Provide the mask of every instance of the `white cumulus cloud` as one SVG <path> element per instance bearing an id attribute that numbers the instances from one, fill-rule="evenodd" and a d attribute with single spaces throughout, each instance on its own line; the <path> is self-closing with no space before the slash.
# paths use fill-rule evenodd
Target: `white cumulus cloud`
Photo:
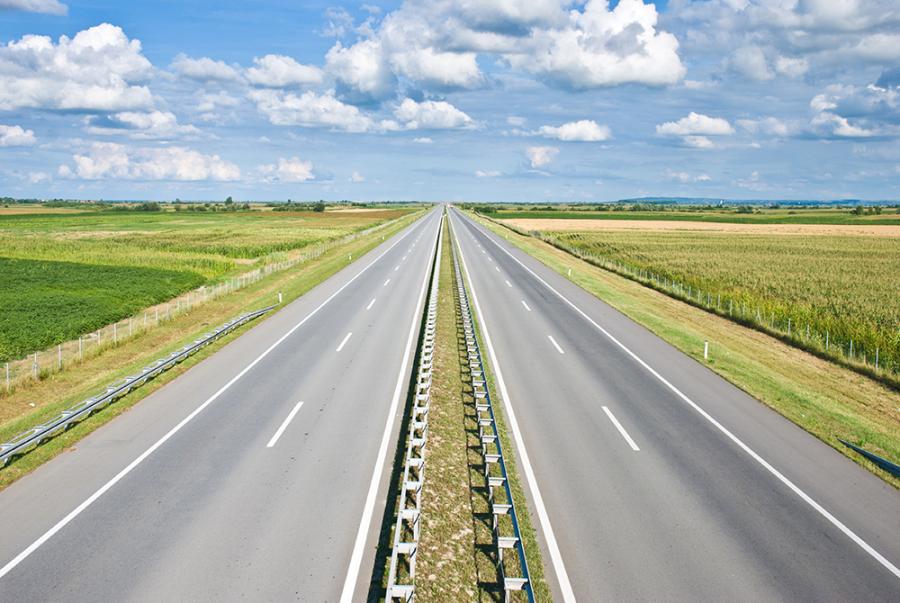
<path id="1" fill-rule="evenodd" d="M 668 136 L 681 136 L 686 146 L 697 148 L 710 148 L 715 146 L 709 136 L 720 136 L 734 134 L 734 129 L 726 119 L 690 112 L 689 115 L 676 121 L 663 123 L 656 126 L 657 135 Z"/>
<path id="2" fill-rule="evenodd" d="M 608 140 L 612 136 L 610 128 L 605 125 L 601 125 L 592 120 L 578 120 L 580 121 L 569 122 L 557 127 L 551 126 L 542 126 L 539 130 L 539 134 L 547 138 L 552 138 L 564 141 L 571 141 L 594 142 Z"/>
<path id="3" fill-rule="evenodd" d="M 265 180 L 271 182 L 280 182 L 297 183 L 304 182 L 315 179 L 315 175 L 313 171 L 313 165 L 311 161 L 302 160 L 296 156 L 289 158 L 279 158 L 277 164 L 268 164 L 259 166 L 258 170 Z"/>
<path id="4" fill-rule="evenodd" d="M 25 146 L 30 146 L 36 144 L 36 139 L 32 130 L 26 130 L 17 125 L 10 126 L 0 124 L 0 147 Z"/>
<path id="5" fill-rule="evenodd" d="M 679 42 L 674 35 L 656 29 L 658 18 L 655 6 L 638 0 L 622 0 L 610 11 L 608 0 L 588 0 L 582 11 L 571 10 L 564 27 L 534 28 L 526 43 L 525 52 L 506 55 L 507 60 L 513 66 L 538 75 L 554 83 L 576 89 L 586 89 L 630 83 L 640 83 L 650 85 L 671 85 L 681 80 L 687 72 L 678 55 Z"/>
<path id="6" fill-rule="evenodd" d="M 752 80 L 763 81 L 772 79 L 775 75 L 770 68 L 764 52 L 759 46 L 746 46 L 736 49 L 728 60 L 728 65 L 732 70 L 741 75 Z"/>
<path id="7" fill-rule="evenodd" d="M 56 0 L 0 0 L 0 9 L 6 9 L 19 10 L 29 12 L 49 14 L 63 16 L 68 14 L 68 9 L 66 5 Z"/>
<path id="8" fill-rule="evenodd" d="M 351 132 L 368 132 L 377 126 L 370 117 L 364 114 L 356 107 L 342 102 L 331 93 L 319 94 L 312 91 L 307 91 L 300 95 L 271 89 L 252 90 L 249 94 L 259 109 L 274 125 L 314 127 L 326 127 Z"/>
<path id="9" fill-rule="evenodd" d="M 352 93 L 357 98 L 378 100 L 387 98 L 393 94 L 395 78 L 388 64 L 381 44 L 378 40 L 367 39 L 345 48 L 339 41 L 326 54 L 326 70 L 338 83 L 341 88 Z"/>
<path id="10" fill-rule="evenodd" d="M 192 58 L 180 53 L 173 61 L 171 65 L 172 69 L 181 75 L 187 78 L 200 81 L 211 81 L 234 82 L 242 81 L 239 70 L 223 61 L 219 61 L 206 57 Z"/>
<path id="11" fill-rule="evenodd" d="M 550 146 L 531 146 L 526 149 L 526 155 L 530 163 L 531 167 L 536 169 L 547 165 L 553 161 L 559 152 L 558 148 Z"/>
<path id="12" fill-rule="evenodd" d="M 92 134 L 111 135 L 122 134 L 136 139 L 145 138 L 169 138 L 181 136 L 198 134 L 199 130 L 192 125 L 185 125 L 179 124 L 176 116 L 172 112 L 155 110 L 146 112 L 127 111 L 103 116 L 92 116 L 86 119 L 87 131 Z"/>
<path id="13" fill-rule="evenodd" d="M 240 178 L 240 171 L 237 166 L 215 155 L 208 155 L 182 147 L 150 148 L 131 149 L 121 144 L 106 142 L 94 142 L 86 153 L 75 154 L 72 158 L 74 166 L 65 164 L 60 166 L 58 172 L 61 177 L 91 180 L 109 179 L 199 181 L 203 180 L 232 181 Z"/>
<path id="14" fill-rule="evenodd" d="M 253 58 L 255 66 L 246 70 L 247 79 L 254 85 L 269 87 L 282 87 L 316 85 L 321 83 L 323 79 L 322 71 L 316 67 L 299 63 L 291 57 L 280 55 L 269 54 L 262 57 Z"/>
<path id="15" fill-rule="evenodd" d="M 56 44 L 49 36 L 28 35 L 0 47 L 0 110 L 14 110 L 22 108 L 35 108 L 57 110 L 109 111 L 143 109 L 151 108 L 154 102 L 149 89 L 139 83 L 153 70 L 150 62 L 142 55 L 140 41 L 129 39 L 119 27 L 105 23 L 79 32 L 72 38 L 61 36 Z"/>
<path id="16" fill-rule="evenodd" d="M 394 111 L 394 115 L 403 125 L 407 129 L 444 129 L 465 128 L 474 127 L 474 120 L 469 116 L 446 101 L 426 101 L 418 102 L 407 97 Z"/>

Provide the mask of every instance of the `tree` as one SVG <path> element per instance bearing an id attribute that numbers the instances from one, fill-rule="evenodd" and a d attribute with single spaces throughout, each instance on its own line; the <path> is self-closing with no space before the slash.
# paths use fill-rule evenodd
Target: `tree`
<path id="1" fill-rule="evenodd" d="M 234 202 L 232 197 L 230 196 L 228 196 L 225 201 L 225 205 L 232 205 Z"/>
<path id="2" fill-rule="evenodd" d="M 313 209 L 314 212 L 324 212 L 326 207 L 324 202 L 320 200 L 320 201 L 314 204 Z"/>

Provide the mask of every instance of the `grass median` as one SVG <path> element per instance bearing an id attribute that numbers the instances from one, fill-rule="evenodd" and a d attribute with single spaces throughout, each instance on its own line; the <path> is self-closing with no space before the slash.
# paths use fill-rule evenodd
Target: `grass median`
<path id="1" fill-rule="evenodd" d="M 588 263 L 543 241 L 524 235 L 480 217 L 475 217 L 481 224 L 637 322 L 693 358 L 705 364 L 738 387 L 894 486 L 900 488 L 899 480 L 838 443 L 840 437 L 895 462 L 900 458 L 900 393 L 870 378 L 787 344 L 775 338 L 678 300 L 628 279 Z M 704 361 L 703 354 L 705 340 L 710 343 L 710 360 Z"/>
<path id="2" fill-rule="evenodd" d="M 126 341 L 60 373 L 55 373 L 26 387 L 20 387 L 0 402 L 0 441 L 7 441 L 18 433 L 58 415 L 62 410 L 102 390 L 109 384 L 137 371 L 151 362 L 196 339 L 202 334 L 241 313 L 274 303 L 280 290 L 285 304 L 299 297 L 349 264 L 348 255 L 358 258 L 407 226 L 422 214 L 418 212 L 370 234 L 334 248 L 318 258 L 266 278 L 237 292 L 214 300 L 162 324 L 141 337 Z M 202 350 L 192 357 L 98 413 L 0 470 L 0 490 L 75 444 L 79 440 L 212 354 L 250 327 L 244 326 Z"/>
<path id="3" fill-rule="evenodd" d="M 447 601 L 465 600 L 502 601 L 504 594 L 497 571 L 492 529 L 492 516 L 484 479 L 484 460 L 481 453 L 477 415 L 468 365 L 467 351 L 457 297 L 457 286 L 451 253 L 451 238 L 445 237 L 443 268 L 450 273 L 442 277 L 437 346 L 435 358 L 436 379 L 432 387 L 432 404 L 430 418 L 429 478 L 426 482 L 425 510 L 420 552 L 421 584 L 417 589 L 424 600 Z M 494 410 L 512 491 L 536 600 L 552 600 L 545 578 L 540 549 L 512 452 L 513 448 L 488 362 L 485 357 L 486 380 L 495 404 Z M 467 584 L 470 590 L 461 590 L 459 586 Z"/>

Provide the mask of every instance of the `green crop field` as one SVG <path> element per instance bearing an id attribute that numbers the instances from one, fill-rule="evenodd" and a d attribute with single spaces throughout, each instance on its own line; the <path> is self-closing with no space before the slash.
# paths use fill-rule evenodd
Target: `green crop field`
<path id="1" fill-rule="evenodd" d="M 356 211 L 238 211 L 234 212 L 116 211 L 110 210 L 45 212 L 37 205 L 33 211 L 0 212 L 0 361 L 10 360 L 86 333 L 203 284 L 252 269 L 256 264 L 289 256 L 291 252 L 341 237 L 408 213 L 408 208 Z"/>
<path id="2" fill-rule="evenodd" d="M 511 209 L 502 209 L 491 212 L 484 211 L 485 207 L 479 207 L 480 211 L 496 219 L 572 219 L 595 220 L 661 220 L 753 224 L 832 224 L 855 225 L 900 225 L 900 208 L 883 208 L 880 214 L 871 213 L 855 214 L 850 209 L 824 208 L 799 209 L 773 208 L 703 208 L 687 209 L 662 206 L 654 210 L 638 207 L 619 206 L 614 209 L 599 211 L 592 209 L 546 211 L 540 207 L 529 210 Z"/>
<path id="3" fill-rule="evenodd" d="M 134 313 L 141 308 L 165 301 L 188 289 L 201 285 L 205 279 L 195 272 L 138 267 L 111 266 L 49 261 L 0 258 L 0 270 L 4 283 L 0 291 L 0 359 L 17 358 L 32 350 L 45 348 L 57 342 L 67 340 Z"/>
<path id="4" fill-rule="evenodd" d="M 762 235 L 694 232 L 634 231 L 593 231 L 587 232 L 544 232 L 545 239 L 586 257 L 621 262 L 632 269 L 649 271 L 664 279 L 679 281 L 696 293 L 699 289 L 721 313 L 730 308 L 732 314 L 753 321 L 758 315 L 765 326 L 773 321 L 780 331 L 790 328 L 794 339 L 805 340 L 807 324 L 811 333 L 810 342 L 820 347 L 827 332 L 832 350 L 841 345 L 847 354 L 849 341 L 854 341 L 854 359 L 862 353 L 871 364 L 877 347 L 881 366 L 892 364 L 895 371 L 900 357 L 900 238 L 860 236 L 784 235 Z"/>

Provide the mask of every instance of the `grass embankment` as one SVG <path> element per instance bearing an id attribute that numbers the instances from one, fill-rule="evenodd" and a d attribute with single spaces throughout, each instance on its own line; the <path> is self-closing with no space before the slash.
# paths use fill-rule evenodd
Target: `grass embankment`
<path id="1" fill-rule="evenodd" d="M 706 364 L 723 377 L 856 462 L 866 467 L 896 487 L 900 487 L 900 480 L 891 476 L 841 445 L 835 437 L 841 437 L 896 462 L 900 457 L 900 393 L 870 378 L 799 349 L 766 334 L 705 311 L 584 261 L 543 241 L 517 233 L 501 225 L 476 217 L 479 222 L 553 269 L 568 278 L 695 359 L 703 363 L 703 341 L 710 341 L 710 359 Z"/>
<path id="2" fill-rule="evenodd" d="M 337 239 L 407 213 L 407 208 L 393 210 L 334 212 L 270 212 L 254 211 L 203 213 L 163 211 L 158 212 L 101 210 L 88 212 L 0 214 L 0 268 L 7 279 L 0 300 L 3 309 L 0 321 L 0 361 L 13 360 L 90 332 L 197 287 L 244 272 L 268 262 L 282 260 L 305 248 Z"/>
<path id="3" fill-rule="evenodd" d="M 145 335 L 110 348 L 65 371 L 53 374 L 28 386 L 22 386 L 0 402 L 0 441 L 6 441 L 18 433 L 55 416 L 65 408 L 96 393 L 110 383 L 133 373 L 157 358 L 163 356 L 193 340 L 210 329 L 245 311 L 274 303 L 280 290 L 286 303 L 300 296 L 348 265 L 348 254 L 358 258 L 413 221 L 416 215 L 409 216 L 386 228 L 332 249 L 317 259 L 271 276 L 236 293 L 219 298 L 162 324 Z M 241 334 L 248 327 L 242 327 L 99 413 L 0 470 L 0 490 L 52 458 L 103 424 L 114 418 L 145 397 L 215 352 L 228 342 Z"/>

